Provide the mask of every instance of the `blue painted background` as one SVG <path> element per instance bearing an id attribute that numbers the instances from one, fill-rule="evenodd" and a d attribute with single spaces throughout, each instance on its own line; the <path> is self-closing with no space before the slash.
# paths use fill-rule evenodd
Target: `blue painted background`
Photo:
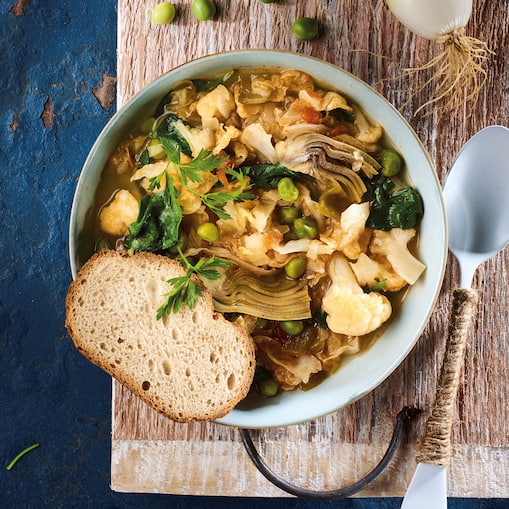
<path id="1" fill-rule="evenodd" d="M 255 508 L 322 508 L 389 509 L 400 507 L 397 499 L 355 499 L 332 502 L 313 502 L 291 499 L 238 499 L 126 494 L 112 493 L 109 488 L 110 424 L 110 378 L 76 353 L 64 329 L 64 298 L 71 279 L 67 253 L 68 218 L 73 194 L 81 166 L 95 138 L 114 111 L 114 106 L 103 109 L 91 91 L 101 86 L 103 73 L 115 77 L 116 5 L 115 1 L 27 0 L 0 0 L 0 348 L 0 508 L 130 508 L 197 507 L 226 508 L 248 505 Z M 450 508 L 508 508 L 509 500 L 471 500 L 453 499 Z M 36 442 L 42 445 L 21 459 L 10 472 L 5 467 L 18 452 Z"/>

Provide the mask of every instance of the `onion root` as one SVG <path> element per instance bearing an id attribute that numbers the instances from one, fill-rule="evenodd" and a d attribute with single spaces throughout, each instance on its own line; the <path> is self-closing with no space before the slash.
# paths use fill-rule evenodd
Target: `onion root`
<path id="1" fill-rule="evenodd" d="M 462 105 L 471 101 L 475 104 L 487 78 L 487 73 L 483 66 L 490 55 L 495 53 L 488 48 L 486 43 L 473 37 L 466 36 L 462 28 L 445 34 L 435 41 L 444 44 L 445 48 L 438 55 L 422 66 L 403 69 L 404 73 L 401 77 L 406 78 L 428 71 L 432 72 L 431 77 L 416 87 L 408 90 L 410 97 L 403 106 L 407 104 L 429 85 L 435 82 L 430 98 L 413 112 L 415 117 L 426 109 L 430 110 L 422 116 L 428 116 L 436 112 L 440 116 L 448 110 L 451 116 L 455 116 L 459 111 Z"/>

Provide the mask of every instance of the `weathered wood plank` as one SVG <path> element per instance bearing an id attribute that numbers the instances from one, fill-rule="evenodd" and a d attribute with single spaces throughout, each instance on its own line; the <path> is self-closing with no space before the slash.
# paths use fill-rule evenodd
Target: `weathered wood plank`
<path id="1" fill-rule="evenodd" d="M 398 75 L 397 65 L 409 67 L 421 64 L 437 53 L 439 46 L 414 36 L 395 20 L 382 2 L 359 0 L 283 1 L 267 5 L 257 0 L 217 0 L 218 14 L 214 21 L 198 23 L 190 13 L 190 1 L 175 2 L 180 13 L 173 24 L 157 27 L 150 22 L 150 11 L 157 0 L 119 0 L 118 15 L 118 106 L 149 82 L 185 61 L 212 53 L 245 48 L 276 48 L 300 52 L 330 61 L 363 79 L 399 108 L 408 97 L 396 91 L 407 86 L 399 80 L 385 80 Z M 316 478 L 319 487 L 329 487 L 359 476 L 364 466 L 374 463 L 389 440 L 394 416 L 404 405 L 416 405 L 425 410 L 424 416 L 413 426 L 405 441 L 410 445 L 418 442 L 423 430 L 424 418 L 432 405 L 436 381 L 441 362 L 452 290 L 458 282 L 458 263 L 451 257 L 437 306 L 418 344 L 397 370 L 371 394 L 347 408 L 311 423 L 262 432 L 268 447 L 277 444 L 268 459 L 276 470 L 285 471 L 287 449 L 296 453 L 290 473 L 295 482 Z M 121 491 L 152 491 L 203 494 L 220 492 L 226 495 L 285 496 L 254 473 L 234 430 L 213 424 L 175 424 L 156 413 L 114 382 L 112 487 Z M 508 263 L 509 255 L 507 249 L 485 264 L 476 274 L 473 286 L 481 292 L 481 303 L 466 357 L 464 381 L 459 392 L 453 438 L 459 449 L 449 476 L 449 494 L 458 496 L 509 497 L 509 417 L 506 405 L 509 400 L 509 357 L 507 324 L 509 320 Z M 509 5 L 503 0 L 484 2 L 474 1 L 474 13 L 467 32 L 484 40 L 498 53 L 490 59 L 487 85 L 477 105 L 465 107 L 457 118 L 413 117 L 412 112 L 430 93 L 426 89 L 401 111 L 416 131 L 434 161 L 439 177 L 443 178 L 457 151 L 476 132 L 489 124 L 509 124 Z M 373 486 L 364 496 L 401 496 L 414 466 L 411 458 L 400 458 L 397 471 Z M 300 42 L 290 33 L 291 22 L 301 15 L 316 17 L 321 23 L 321 36 L 312 42 Z M 229 464 L 235 467 L 237 483 L 222 483 L 229 473 Z M 164 458 L 173 458 L 162 470 L 155 483 L 151 480 Z M 168 465 L 186 465 L 180 478 Z M 235 459 L 230 462 L 222 462 L 226 449 Z M 341 453 L 341 461 L 334 460 L 333 448 Z"/>

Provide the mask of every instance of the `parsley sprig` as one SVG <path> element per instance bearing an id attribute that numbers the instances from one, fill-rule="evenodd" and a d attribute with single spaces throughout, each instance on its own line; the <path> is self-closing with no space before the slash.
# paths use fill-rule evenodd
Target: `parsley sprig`
<path id="1" fill-rule="evenodd" d="M 238 187 L 231 192 L 221 191 L 201 195 L 202 202 L 212 211 L 217 214 L 219 218 L 227 220 L 232 218 L 230 215 L 223 210 L 228 201 L 240 202 L 242 201 L 254 199 L 256 196 L 248 191 L 251 187 L 248 183 L 247 178 L 242 173 L 229 168 L 220 168 L 228 175 L 235 177 L 238 183 Z"/>
<path id="2" fill-rule="evenodd" d="M 189 186 L 189 182 L 200 183 L 204 181 L 203 174 L 215 170 L 229 158 L 220 156 L 213 155 L 210 151 L 202 149 L 199 153 L 192 161 L 186 162 L 181 162 L 180 157 L 181 153 L 177 143 L 168 138 L 160 138 L 161 145 L 169 160 L 175 167 L 180 181 L 185 188 L 199 197 L 208 208 L 222 219 L 231 219 L 231 216 L 224 211 L 224 207 L 228 201 L 233 201 L 237 202 L 256 198 L 254 194 L 247 192 L 250 187 L 248 180 L 244 174 L 229 168 L 220 168 L 227 174 L 234 177 L 238 183 L 238 187 L 230 192 L 222 191 L 203 194 L 194 189 Z M 164 171 L 159 175 L 150 179 L 149 191 L 159 187 L 162 176 L 167 173 L 168 164 Z"/>
<path id="3" fill-rule="evenodd" d="M 200 183 L 204 181 L 202 173 L 211 172 L 227 160 L 227 157 L 213 155 L 210 151 L 202 149 L 194 159 L 188 162 L 181 162 L 181 152 L 176 142 L 168 138 L 160 138 L 161 145 L 169 160 L 176 168 L 180 181 L 184 186 L 188 186 L 188 182 Z"/>
<path id="4" fill-rule="evenodd" d="M 187 270 L 186 275 L 169 279 L 167 283 L 171 285 L 172 289 L 164 295 L 166 299 L 162 306 L 157 311 L 157 320 L 168 314 L 177 313 L 181 308 L 183 304 L 187 305 L 189 309 L 193 309 L 196 303 L 198 297 L 203 296 L 203 289 L 192 280 L 192 275 L 195 274 L 202 278 L 213 280 L 219 279 L 222 275 L 216 269 L 226 269 L 235 262 L 213 256 L 207 259 L 201 257 L 194 266 L 185 256 L 179 247 L 177 247 L 181 258 L 182 263 Z"/>

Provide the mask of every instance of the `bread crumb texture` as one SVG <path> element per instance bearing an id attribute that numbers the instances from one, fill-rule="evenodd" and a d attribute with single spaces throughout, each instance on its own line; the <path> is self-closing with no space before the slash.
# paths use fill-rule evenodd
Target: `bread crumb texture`
<path id="1" fill-rule="evenodd" d="M 86 263 L 70 287 L 66 302 L 66 326 L 77 349 L 87 358 L 115 378 L 147 403 L 165 415 L 178 422 L 208 421 L 223 417 L 241 400 L 246 396 L 253 379 L 255 366 L 255 354 L 253 340 L 243 328 L 228 321 L 214 311 L 210 294 L 206 290 L 192 311 L 185 306 L 177 314 L 167 315 L 160 320 L 156 319 L 157 310 L 165 300 L 164 294 L 169 291 L 168 279 L 186 274 L 178 262 L 165 257 L 149 253 L 139 253 L 133 256 L 112 251 L 101 251 Z"/>

